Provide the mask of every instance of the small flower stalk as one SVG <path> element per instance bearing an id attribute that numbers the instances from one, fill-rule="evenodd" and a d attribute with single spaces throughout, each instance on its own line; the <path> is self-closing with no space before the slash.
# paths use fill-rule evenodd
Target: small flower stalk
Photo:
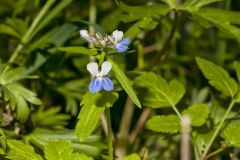
<path id="1" fill-rule="evenodd" d="M 100 33 L 96 33 L 95 35 L 90 35 L 87 30 L 80 30 L 80 37 L 84 40 L 90 43 L 93 43 L 95 46 L 100 48 L 105 51 L 111 50 L 115 50 L 120 53 L 126 52 L 129 49 L 128 46 L 130 43 L 130 39 L 129 37 L 125 38 L 123 38 L 123 32 L 121 31 L 115 30 L 111 35 L 107 35 L 103 37 Z"/>

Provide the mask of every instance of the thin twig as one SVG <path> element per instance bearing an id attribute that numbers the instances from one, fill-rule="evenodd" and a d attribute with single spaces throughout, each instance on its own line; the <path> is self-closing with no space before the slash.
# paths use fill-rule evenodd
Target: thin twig
<path id="1" fill-rule="evenodd" d="M 141 131 L 143 127 L 145 122 L 151 113 L 152 110 L 149 108 L 145 108 L 140 116 L 140 118 L 139 118 L 137 123 L 136 124 L 135 128 L 134 128 L 129 136 L 129 143 L 133 143 L 137 136 Z"/>

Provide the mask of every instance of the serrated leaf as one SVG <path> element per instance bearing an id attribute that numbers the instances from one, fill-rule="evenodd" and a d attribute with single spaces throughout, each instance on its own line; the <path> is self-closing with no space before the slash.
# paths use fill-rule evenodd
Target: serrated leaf
<path id="1" fill-rule="evenodd" d="M 221 135 L 224 139 L 228 141 L 231 145 L 238 147 L 240 147 L 240 138 L 239 140 L 240 134 L 240 125 L 238 124 L 232 124 L 230 123 L 223 131 Z"/>
<path id="2" fill-rule="evenodd" d="M 240 22 L 238 16 L 239 18 L 239 13 L 237 12 L 230 11 L 226 11 L 219 9 L 201 9 L 196 11 L 191 12 L 193 16 L 192 18 L 196 21 L 201 23 L 200 24 L 204 27 L 208 27 L 215 26 L 227 36 L 236 39 L 240 44 L 240 28 L 232 24 L 239 24 Z"/>
<path id="3" fill-rule="evenodd" d="M 93 94 L 89 93 L 85 94 L 81 103 L 82 107 L 82 108 L 78 116 L 79 119 L 76 126 L 76 133 L 82 143 L 92 132 L 93 132 L 97 125 L 99 120 L 101 117 L 106 107 L 108 107 L 112 106 L 115 101 L 117 100 L 118 96 L 118 94 L 114 92 L 100 92 L 102 93 L 97 93 Z"/>
<path id="4" fill-rule="evenodd" d="M 114 72 L 117 79 L 124 89 L 134 103 L 140 108 L 141 108 L 141 105 L 131 85 L 128 79 L 121 69 L 118 66 L 115 62 L 111 61 L 110 61 L 112 64 L 112 69 Z"/>
<path id="5" fill-rule="evenodd" d="M 10 150 L 7 155 L 7 159 L 8 158 L 12 160 L 43 160 L 43 159 L 40 155 L 36 154 L 32 146 L 29 145 L 17 140 L 8 140 L 7 143 Z"/>
<path id="6" fill-rule="evenodd" d="M 162 115 L 164 116 L 154 116 L 147 121 L 146 124 L 146 128 L 156 132 L 171 133 L 175 133 L 179 132 L 181 128 L 180 121 L 179 117 L 175 115 L 166 115 L 168 116 Z"/>
<path id="7" fill-rule="evenodd" d="M 208 105 L 206 104 L 195 104 L 189 107 L 185 110 L 184 110 L 182 114 L 185 115 L 186 115 L 190 116 L 191 120 L 191 125 L 194 126 L 199 126 L 203 125 L 208 117 L 209 111 Z"/>
<path id="8" fill-rule="evenodd" d="M 141 160 L 138 154 L 135 153 L 124 157 L 123 158 L 122 160 Z"/>
<path id="9" fill-rule="evenodd" d="M 89 49 L 84 47 L 78 46 L 72 46 L 70 47 L 60 47 L 59 50 L 62 51 L 72 53 L 78 54 L 89 55 L 95 55 L 97 54 L 97 50 Z"/>
<path id="10" fill-rule="evenodd" d="M 238 86 L 235 80 L 229 76 L 229 75 L 224 69 L 217 65 L 209 61 L 205 60 L 201 58 L 196 58 L 197 63 L 200 69 L 203 73 L 206 78 L 208 79 L 210 84 L 218 90 L 225 94 L 229 96 L 234 97 L 238 90 Z"/>
<path id="11" fill-rule="evenodd" d="M 145 89 L 141 92 L 139 92 L 143 104 L 149 107 L 155 108 L 166 107 L 172 106 L 177 104 L 184 94 L 185 93 L 185 89 L 181 83 L 176 80 L 173 80 L 168 84 L 165 79 L 164 79 L 160 76 L 156 74 L 149 72 L 150 73 L 145 73 L 135 79 L 134 85 L 138 87 Z"/>
<path id="12" fill-rule="evenodd" d="M 47 160 L 72 160 L 74 155 L 72 154 L 73 150 L 71 145 L 72 144 L 67 141 L 62 140 L 58 141 L 52 141 L 48 142 L 48 143 L 45 148 L 44 150 L 45 156 Z"/>
<path id="13" fill-rule="evenodd" d="M 0 148 L 0 154 L 5 154 L 6 149 L 7 145 L 7 140 L 5 135 L 2 129 L 0 129 L 0 145 L 1 143 Z"/>

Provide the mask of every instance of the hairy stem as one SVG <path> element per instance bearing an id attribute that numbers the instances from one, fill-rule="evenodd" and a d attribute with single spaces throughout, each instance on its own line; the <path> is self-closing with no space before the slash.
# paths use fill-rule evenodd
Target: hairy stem
<path id="1" fill-rule="evenodd" d="M 205 160 L 208 152 L 209 152 L 210 149 L 213 143 L 220 131 L 220 130 L 222 127 L 224 123 L 224 122 L 228 116 L 231 110 L 235 103 L 235 102 L 236 101 L 232 100 L 226 112 L 220 122 L 212 137 L 211 138 L 211 139 L 207 145 L 204 151 L 204 152 L 201 157 L 201 160 Z"/>
<path id="2" fill-rule="evenodd" d="M 108 135 L 107 134 L 108 145 L 109 159 L 109 160 L 113 160 L 113 143 L 112 145 L 113 141 L 112 134 L 111 121 L 110 108 L 106 108 L 107 125 Z"/>
<path id="3" fill-rule="evenodd" d="M 97 10 L 96 9 L 96 5 L 95 0 L 90 0 L 89 15 L 89 34 L 92 35 L 93 35 L 95 31 L 93 25 L 94 24 L 96 23 L 96 14 Z M 90 56 L 90 61 L 94 62 L 95 61 L 95 57 L 94 56 Z M 93 48 L 94 46 L 94 44 L 93 43 L 89 43 L 89 48 Z"/>

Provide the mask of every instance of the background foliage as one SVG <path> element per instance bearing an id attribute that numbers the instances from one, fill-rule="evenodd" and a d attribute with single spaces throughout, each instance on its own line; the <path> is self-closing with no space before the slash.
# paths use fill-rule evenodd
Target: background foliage
<path id="1" fill-rule="evenodd" d="M 0 159 L 23 160 L 66 160 L 71 159 L 76 160 L 109 159 L 107 143 L 106 118 L 104 112 L 110 109 L 114 143 L 114 155 L 126 160 L 148 159 L 152 160 L 167 159 L 180 159 L 182 152 L 180 148 L 182 127 L 181 121 L 185 114 L 191 118 L 191 159 L 233 159 L 239 157 L 240 138 L 239 111 L 238 107 L 240 100 L 239 84 L 240 80 L 239 45 L 240 39 L 239 16 L 240 2 L 235 0 L 138 0 L 101 0 L 97 1 L 73 0 L 0 0 L 0 126 Z M 89 48 L 87 43 L 80 39 L 79 30 L 90 28 L 102 34 L 108 34 L 117 29 L 124 32 L 124 37 L 131 37 L 131 43 L 128 52 L 122 54 L 113 52 L 108 54 L 109 60 L 113 66 L 110 76 L 114 83 L 114 91 L 92 94 L 88 92 L 88 86 L 91 79 L 86 67 L 90 60 L 89 56 L 94 56 L 98 61 L 100 54 L 98 50 Z"/>

